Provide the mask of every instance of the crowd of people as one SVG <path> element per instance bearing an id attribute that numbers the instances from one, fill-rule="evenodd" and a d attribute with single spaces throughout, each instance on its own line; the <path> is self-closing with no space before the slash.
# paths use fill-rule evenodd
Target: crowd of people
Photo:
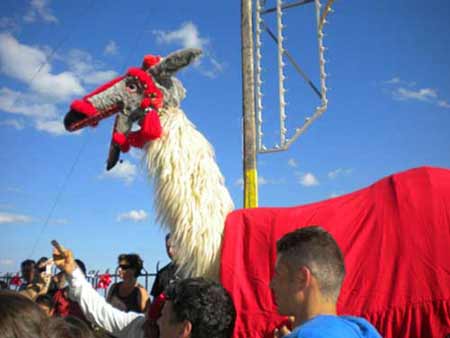
<path id="1" fill-rule="evenodd" d="M 177 274 L 177 267 L 173 261 L 159 270 L 150 293 L 137 281 L 143 267 L 143 260 L 136 254 L 124 254 L 118 256 L 118 270 L 121 281 L 111 285 L 106 297 L 101 296 L 86 278 L 86 269 L 83 262 L 74 258 L 72 251 L 58 245 L 53 248 L 53 259 L 49 261 L 44 257 L 36 262 L 26 259 L 21 265 L 23 283 L 17 291 L 7 290 L 0 291 L 0 337 L 9 338 L 51 338 L 55 337 L 80 338 L 107 337 L 132 338 L 212 337 L 223 338 L 232 337 L 236 315 L 236 311 L 229 293 L 217 282 L 201 278 L 180 278 Z M 304 338 L 315 337 L 357 337 L 376 338 L 381 337 L 374 327 L 363 318 L 337 315 L 336 304 L 345 275 L 344 257 L 332 235 L 319 226 L 310 226 L 288 233 L 277 242 L 277 257 L 274 275 L 270 284 L 279 313 L 289 319 L 284 326 L 278 328 L 272 333 L 274 337 Z M 166 247 L 168 256 L 172 259 L 176 253 L 167 234 Z M 50 261 L 61 271 L 52 276 L 47 273 Z"/>

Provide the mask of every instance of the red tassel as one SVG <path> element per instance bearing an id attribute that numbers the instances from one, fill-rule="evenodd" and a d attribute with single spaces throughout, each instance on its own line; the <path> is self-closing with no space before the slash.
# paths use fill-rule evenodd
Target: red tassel
<path id="1" fill-rule="evenodd" d="M 160 295 L 156 297 L 148 308 L 148 318 L 155 321 L 160 317 L 162 313 L 162 309 L 166 301 L 166 297 L 164 293 L 161 293 Z"/>
<path id="2" fill-rule="evenodd" d="M 121 151 L 125 153 L 129 151 L 130 147 L 130 145 L 125 134 L 118 132 L 114 132 L 113 135 L 113 142 L 119 145 Z"/>

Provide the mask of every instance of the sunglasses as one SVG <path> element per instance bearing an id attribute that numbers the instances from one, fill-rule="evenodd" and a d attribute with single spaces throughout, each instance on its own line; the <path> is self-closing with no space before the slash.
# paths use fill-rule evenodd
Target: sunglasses
<path id="1" fill-rule="evenodd" d="M 129 265 L 121 264 L 123 265 L 119 265 L 119 268 L 122 270 L 126 270 L 130 268 L 130 265 Z"/>

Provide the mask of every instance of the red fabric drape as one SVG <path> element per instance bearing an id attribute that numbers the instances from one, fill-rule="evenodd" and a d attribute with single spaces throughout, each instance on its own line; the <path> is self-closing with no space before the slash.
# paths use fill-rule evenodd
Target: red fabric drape
<path id="1" fill-rule="evenodd" d="M 443 337 L 450 332 L 450 170 L 437 168 L 422 167 L 389 176 L 364 189 L 339 197 L 307 205 L 288 208 L 263 208 L 240 210 L 231 213 L 227 218 L 222 249 L 221 278 L 222 284 L 232 295 L 238 314 L 234 337 L 256 337 L 271 336 L 272 329 L 283 319 L 277 315 L 269 283 L 273 272 L 276 255 L 276 241 L 286 233 L 298 228 L 311 225 L 321 225 L 333 234 L 344 253 L 347 273 L 338 303 L 338 313 L 366 317 L 386 338 L 409 337 Z"/>

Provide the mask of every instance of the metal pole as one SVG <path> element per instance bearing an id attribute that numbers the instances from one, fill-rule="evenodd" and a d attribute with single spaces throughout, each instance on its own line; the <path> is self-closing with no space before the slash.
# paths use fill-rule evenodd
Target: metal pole
<path id="1" fill-rule="evenodd" d="M 256 159 L 256 132 L 255 109 L 254 82 L 254 74 L 253 63 L 254 59 L 253 50 L 252 6 L 252 0 L 241 0 L 241 35 L 242 75 L 243 111 L 243 121 L 244 143 L 243 147 L 244 153 L 243 173 L 244 181 L 244 208 L 252 208 L 258 206 L 258 185 Z"/>

